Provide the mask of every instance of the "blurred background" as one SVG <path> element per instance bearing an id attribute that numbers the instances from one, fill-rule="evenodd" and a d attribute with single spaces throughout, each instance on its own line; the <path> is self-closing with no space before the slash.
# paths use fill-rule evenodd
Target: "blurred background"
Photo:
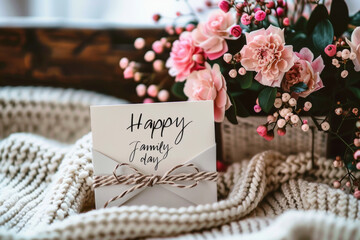
<path id="1" fill-rule="evenodd" d="M 206 7 L 206 2 L 211 2 L 215 7 L 218 1 L 190 0 L 186 1 L 166 0 L 29 0 L 0 0 L 0 86 L 13 85 L 35 85 L 78 88 L 91 90 L 127 99 L 134 102 L 138 101 L 135 91 L 135 83 L 123 79 L 122 72 L 118 66 L 119 60 L 125 56 L 132 60 L 136 60 L 143 57 L 144 51 L 135 51 L 133 44 L 134 39 L 141 37 L 145 38 L 149 48 L 153 41 L 165 35 L 164 26 L 171 24 L 176 13 L 180 11 L 185 14 L 189 12 L 188 3 L 201 20 L 211 8 Z M 360 8 L 360 0 L 347 0 L 351 15 L 355 10 Z M 163 17 L 159 23 L 155 23 L 152 19 L 153 13 L 158 13 Z"/>

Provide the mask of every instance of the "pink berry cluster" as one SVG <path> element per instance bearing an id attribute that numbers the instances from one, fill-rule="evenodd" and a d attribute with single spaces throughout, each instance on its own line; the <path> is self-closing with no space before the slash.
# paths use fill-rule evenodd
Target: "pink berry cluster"
<path id="1" fill-rule="evenodd" d="M 301 129 L 306 133 L 310 128 L 307 120 L 302 120 L 298 114 L 302 111 L 309 111 L 313 105 L 309 101 L 305 102 L 303 108 L 297 109 L 297 100 L 288 93 L 287 92 L 283 93 L 278 92 L 274 102 L 274 106 L 277 110 L 272 114 L 267 116 L 267 123 L 263 125 L 260 125 L 257 129 L 258 134 L 266 139 L 266 140 L 271 141 L 274 137 L 274 131 L 277 126 L 277 133 L 280 137 L 286 134 L 286 126 L 295 127 L 301 126 Z M 324 131 L 329 130 L 330 126 L 328 122 L 324 121 L 321 125 Z M 254 107 L 255 112 L 259 113 L 262 110 L 257 99 L 256 105 Z"/>
<path id="2" fill-rule="evenodd" d="M 347 145 L 347 151 L 352 151 L 352 160 L 350 159 L 352 165 L 358 170 L 360 170 L 360 119 L 359 112 L 358 108 L 352 108 L 345 110 L 339 105 L 335 110 L 335 114 L 343 117 L 343 120 L 347 118 L 353 118 L 358 119 L 355 124 L 355 137 L 352 144 Z M 345 175 L 339 180 L 334 181 L 333 184 L 334 188 L 341 188 L 342 190 L 346 190 L 353 193 L 354 196 L 358 199 L 360 199 L 360 188 L 359 190 L 360 183 L 360 179 L 356 178 L 356 177 L 348 167 L 348 166 L 343 163 L 346 161 L 339 156 L 337 156 L 333 163 L 334 167 L 338 168 L 341 167 L 347 167 L 347 174 Z M 344 158 L 347 156 L 345 154 Z M 345 182 L 345 184 L 341 183 Z M 337 104 L 340 105 L 340 103 Z"/>
<path id="3" fill-rule="evenodd" d="M 335 43 L 333 44 L 328 45 L 324 50 L 324 51 L 329 57 L 333 57 L 332 60 L 332 65 L 333 65 L 337 68 L 341 69 L 340 77 L 345 78 L 347 77 L 349 72 L 346 69 L 346 65 L 348 61 L 351 61 L 356 59 L 356 53 L 353 52 L 349 50 L 349 47 L 343 39 L 341 38 L 336 39 L 336 37 L 334 37 L 334 39 Z"/>
<path id="4" fill-rule="evenodd" d="M 232 78 L 236 78 L 238 74 L 243 76 L 244 75 L 245 75 L 247 71 L 246 70 L 244 67 L 240 67 L 237 71 L 236 66 L 240 64 L 241 57 L 240 53 L 233 55 L 229 53 L 225 53 L 223 56 L 223 60 L 227 63 L 233 66 L 233 70 L 232 68 L 228 73 L 228 75 Z"/>
<path id="5" fill-rule="evenodd" d="M 269 2 L 262 0 L 246 0 L 239 2 L 232 0 L 230 1 L 224 0 L 219 2 L 218 7 L 227 13 L 232 7 L 236 10 L 238 18 L 241 23 L 246 26 L 250 26 L 251 24 L 258 25 L 263 21 L 270 15 L 273 14 L 278 20 L 278 25 L 281 25 L 285 27 L 289 26 L 290 24 L 289 18 L 285 17 L 287 9 L 287 4 L 284 0 L 270 1 Z"/>
<path id="6" fill-rule="evenodd" d="M 164 61 L 161 59 L 156 59 L 157 56 L 161 54 L 167 49 L 171 48 L 171 42 L 166 38 L 165 37 L 155 41 L 151 45 L 151 49 L 145 52 L 144 59 L 146 63 L 151 64 L 152 68 L 151 72 L 142 70 L 146 68 L 143 63 L 132 61 L 125 57 L 121 58 L 119 64 L 120 68 L 124 70 L 123 75 L 125 79 L 132 79 L 138 84 L 136 87 L 136 93 L 138 97 L 144 98 L 143 103 L 151 103 L 157 100 L 163 102 L 168 100 L 170 96 L 169 91 L 162 88 L 166 85 L 164 81 L 158 82 L 157 74 L 161 75 L 161 73 L 166 72 Z M 134 47 L 139 50 L 144 50 L 146 46 L 146 41 L 142 38 L 137 38 L 134 42 Z"/>

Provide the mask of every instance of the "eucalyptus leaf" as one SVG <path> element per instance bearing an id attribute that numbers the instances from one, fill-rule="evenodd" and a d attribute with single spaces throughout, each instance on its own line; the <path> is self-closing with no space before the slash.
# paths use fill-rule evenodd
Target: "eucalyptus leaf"
<path id="1" fill-rule="evenodd" d="M 330 20 L 333 26 L 335 35 L 337 36 L 341 36 L 348 28 L 349 20 L 350 22 L 348 6 L 344 0 L 332 0 L 331 8 L 330 13 Z"/>
<path id="2" fill-rule="evenodd" d="M 268 113 L 271 109 L 272 108 L 276 97 L 277 89 L 272 87 L 265 87 L 260 93 L 258 97 L 260 106 L 264 112 Z"/>
<path id="3" fill-rule="evenodd" d="M 247 71 L 245 75 L 238 78 L 237 78 L 240 85 L 242 89 L 247 89 L 251 87 L 253 78 L 253 72 L 249 71 Z"/>
<path id="4" fill-rule="evenodd" d="M 355 26 L 360 26 L 360 11 L 358 11 L 358 12 L 354 14 L 354 15 L 350 17 L 350 24 L 351 24 Z"/>
<path id="5" fill-rule="evenodd" d="M 322 4 L 320 4 L 313 10 L 308 22 L 307 23 L 307 27 L 306 25 L 308 35 L 310 35 L 314 30 L 316 25 L 323 20 L 325 20 L 329 17 L 327 8 Z"/>
<path id="6" fill-rule="evenodd" d="M 332 25 L 330 21 L 326 19 L 327 20 L 323 20 L 316 25 L 313 33 L 312 36 L 313 43 L 316 48 L 320 51 L 324 51 L 325 47 L 333 42 L 334 32 L 333 26 Z"/>

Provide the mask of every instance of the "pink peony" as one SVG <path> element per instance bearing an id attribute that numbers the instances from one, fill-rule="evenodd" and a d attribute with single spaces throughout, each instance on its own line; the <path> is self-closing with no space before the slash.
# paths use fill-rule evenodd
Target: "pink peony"
<path id="1" fill-rule="evenodd" d="M 322 57 L 320 56 L 313 61 L 314 56 L 311 51 L 307 48 L 302 48 L 299 53 L 295 53 L 299 59 L 295 63 L 291 69 L 285 74 L 285 77 L 282 83 L 282 88 L 286 91 L 290 91 L 292 86 L 301 82 L 306 84 L 307 88 L 305 91 L 297 92 L 298 96 L 302 97 L 306 97 L 313 92 L 318 90 L 324 87 L 322 80 L 321 81 L 320 75 L 323 70 L 325 66 Z"/>
<path id="2" fill-rule="evenodd" d="M 224 38 L 228 36 L 227 29 L 234 24 L 234 20 L 233 16 L 230 12 L 225 14 L 221 9 L 212 13 L 209 18 L 207 22 L 203 23 L 199 23 L 197 27 L 192 32 L 192 36 L 196 46 L 201 47 L 204 51 L 210 60 L 213 60 L 218 58 L 228 51 L 228 47 L 226 42 Z"/>
<path id="3" fill-rule="evenodd" d="M 250 33 L 246 33 L 246 39 L 247 43 L 240 52 L 241 56 L 241 65 L 248 71 L 256 71 L 257 74 L 254 79 L 263 85 L 275 87 L 280 87 L 283 76 L 294 64 L 297 58 L 293 51 L 292 46 L 285 46 L 284 32 L 280 28 L 270 25 L 266 30 L 264 29 L 257 30 Z"/>
<path id="4" fill-rule="evenodd" d="M 224 118 L 225 110 L 227 110 L 231 105 L 229 98 L 227 94 L 227 89 L 225 80 L 220 71 L 220 68 L 218 64 L 214 64 L 212 68 L 209 63 L 205 63 L 205 69 L 192 72 L 188 78 L 185 84 L 184 91 L 185 95 L 188 96 L 189 100 L 214 100 L 214 118 L 216 122 L 222 122 Z"/>
<path id="5" fill-rule="evenodd" d="M 169 74 L 176 77 L 175 81 L 183 81 L 189 76 L 192 71 L 197 70 L 205 68 L 197 62 L 193 60 L 193 55 L 200 56 L 204 54 L 201 48 L 195 46 L 190 32 L 184 32 L 180 35 L 179 39 L 174 42 L 171 50 L 170 57 L 167 61 L 166 65 L 169 69 Z"/>
<path id="6" fill-rule="evenodd" d="M 351 36 L 351 41 L 349 41 L 346 37 L 346 41 L 350 47 L 352 52 L 356 53 L 356 57 L 353 61 L 355 67 L 355 71 L 360 71 L 360 27 L 356 27 Z"/>

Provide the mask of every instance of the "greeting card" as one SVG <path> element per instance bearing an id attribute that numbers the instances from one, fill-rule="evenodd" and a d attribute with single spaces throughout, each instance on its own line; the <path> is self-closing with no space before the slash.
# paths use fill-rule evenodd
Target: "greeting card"
<path id="1" fill-rule="evenodd" d="M 96 208 L 125 205 L 140 205 L 174 207 L 186 206 L 209 203 L 217 201 L 216 174 L 216 147 L 215 143 L 213 101 L 202 101 L 198 102 L 182 102 L 147 104 L 138 104 L 103 106 L 91 106 L 91 124 L 93 139 L 93 158 L 95 181 L 94 185 Z"/>

